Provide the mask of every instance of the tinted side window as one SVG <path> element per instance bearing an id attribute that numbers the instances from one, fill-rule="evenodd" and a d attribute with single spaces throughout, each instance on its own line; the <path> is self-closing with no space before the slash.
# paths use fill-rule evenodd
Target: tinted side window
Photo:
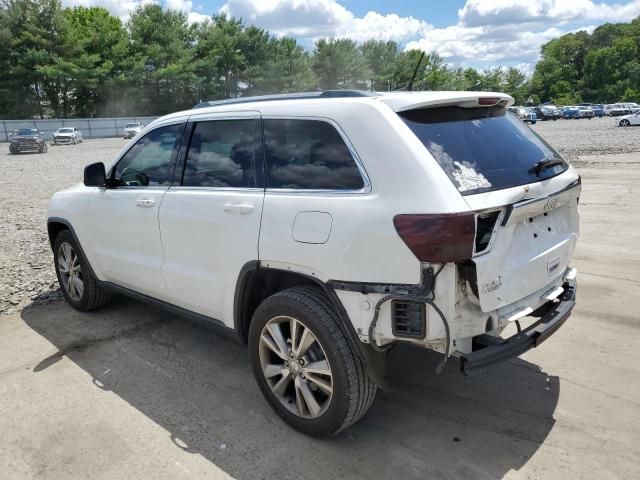
<path id="1" fill-rule="evenodd" d="M 357 190 L 364 187 L 363 179 L 351 153 L 336 129 L 327 122 L 312 120 L 272 119 L 264 121 L 265 156 L 267 176 L 267 186 L 271 188 L 348 190 Z"/>
<path id="2" fill-rule="evenodd" d="M 166 186 L 171 184 L 173 175 L 175 158 L 184 127 L 183 123 L 155 129 L 144 136 L 119 160 L 112 173 L 112 178 L 117 185 L 126 186 Z"/>
<path id="3" fill-rule="evenodd" d="M 259 121 L 254 119 L 245 120 L 220 120 L 196 123 L 187 155 L 182 185 L 187 186 L 216 187 L 256 187 L 255 170 L 259 128 Z"/>

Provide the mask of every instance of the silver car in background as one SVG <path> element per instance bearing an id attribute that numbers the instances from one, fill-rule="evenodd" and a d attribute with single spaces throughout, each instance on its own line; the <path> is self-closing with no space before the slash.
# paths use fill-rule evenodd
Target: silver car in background
<path id="1" fill-rule="evenodd" d="M 82 134 L 80 130 L 74 127 L 62 127 L 57 129 L 53 135 L 51 145 L 66 144 L 74 144 L 81 143 L 83 140 Z"/>
<path id="2" fill-rule="evenodd" d="M 532 108 L 520 106 L 513 106 L 508 108 L 508 111 L 513 114 L 525 123 L 535 124 L 537 120 L 537 114 Z"/>

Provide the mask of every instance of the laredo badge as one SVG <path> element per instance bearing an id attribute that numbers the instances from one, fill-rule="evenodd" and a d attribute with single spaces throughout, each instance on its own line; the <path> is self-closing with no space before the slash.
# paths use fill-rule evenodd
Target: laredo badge
<path id="1" fill-rule="evenodd" d="M 481 290 L 482 294 L 486 294 L 495 291 L 500 288 L 502 284 L 501 280 L 501 276 L 499 276 L 494 280 L 490 282 L 486 283 L 481 286 Z"/>

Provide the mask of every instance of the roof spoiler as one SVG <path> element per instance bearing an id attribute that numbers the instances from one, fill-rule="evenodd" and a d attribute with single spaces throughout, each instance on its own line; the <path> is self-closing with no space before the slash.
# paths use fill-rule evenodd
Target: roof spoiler
<path id="1" fill-rule="evenodd" d="M 389 105 L 394 111 L 399 112 L 428 108 L 445 107 L 450 107 L 473 108 L 499 106 L 505 108 L 509 107 L 514 103 L 514 99 L 510 96 L 503 93 L 491 92 L 447 92 L 447 95 L 438 96 L 430 95 L 420 95 L 420 91 L 403 95 L 381 95 L 380 100 Z M 441 92 L 429 92 L 432 94 Z"/>

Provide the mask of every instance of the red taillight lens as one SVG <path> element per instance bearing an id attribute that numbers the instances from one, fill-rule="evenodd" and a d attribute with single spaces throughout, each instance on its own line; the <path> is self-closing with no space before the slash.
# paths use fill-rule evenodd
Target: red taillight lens
<path id="1" fill-rule="evenodd" d="M 459 214 L 402 214 L 394 217 L 394 225 L 401 238 L 418 259 L 422 261 L 436 263 L 458 262 L 472 258 L 475 234 L 475 219 L 473 213 L 461 213 Z"/>
<path id="2" fill-rule="evenodd" d="M 500 98 L 494 97 L 479 97 L 478 100 L 478 105 L 483 106 L 492 106 L 497 104 L 500 100 Z"/>

